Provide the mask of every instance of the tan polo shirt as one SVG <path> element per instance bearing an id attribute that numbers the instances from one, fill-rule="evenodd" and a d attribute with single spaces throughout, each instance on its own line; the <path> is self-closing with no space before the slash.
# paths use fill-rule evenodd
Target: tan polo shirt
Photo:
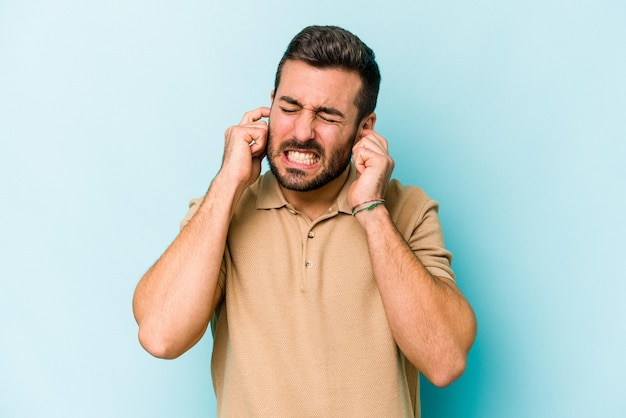
<path id="1" fill-rule="evenodd" d="M 353 217 L 347 199 L 348 188 L 356 178 L 355 169 L 351 165 L 349 178 L 339 195 L 336 203 L 317 219 L 310 220 L 286 201 L 273 175 L 267 172 L 244 193 L 231 223 L 219 283 L 224 292 L 224 299 L 217 309 L 213 321 L 214 342 L 212 364 L 212 375 L 219 417 L 420 417 L 418 375 L 399 350 L 391 334 L 371 267 L 365 235 L 357 220 Z M 437 214 L 437 204 L 416 187 L 406 187 L 393 180 L 386 195 L 387 207 L 397 227 L 421 261 L 433 275 L 455 279 L 450 266 L 451 254 L 444 249 L 443 237 Z M 200 202 L 193 200 L 186 221 L 191 218 Z"/>

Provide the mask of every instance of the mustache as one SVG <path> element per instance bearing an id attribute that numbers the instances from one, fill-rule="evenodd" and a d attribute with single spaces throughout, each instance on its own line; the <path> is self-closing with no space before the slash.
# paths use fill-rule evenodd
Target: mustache
<path id="1" fill-rule="evenodd" d="M 304 142 L 299 141 L 294 139 L 291 139 L 286 141 L 282 144 L 280 148 L 281 152 L 286 149 L 290 149 L 304 151 L 315 151 L 318 155 L 323 156 L 324 154 L 324 149 L 320 144 L 313 140 L 311 140 Z"/>

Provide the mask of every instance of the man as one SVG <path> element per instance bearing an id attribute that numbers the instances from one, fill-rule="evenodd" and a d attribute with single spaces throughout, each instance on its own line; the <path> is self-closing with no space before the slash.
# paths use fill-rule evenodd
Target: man
<path id="1" fill-rule="evenodd" d="M 387 141 L 375 131 L 375 108 L 380 76 L 373 52 L 354 35 L 338 27 L 307 27 L 292 40 L 278 67 L 270 108 L 261 107 L 245 114 L 240 124 L 226 130 L 223 163 L 204 198 L 194 201 L 177 238 L 138 284 L 133 303 L 141 345 L 158 358 L 176 358 L 201 339 L 211 319 L 214 336 L 212 375 L 220 416 L 378 416 L 419 416 L 418 370 L 437 386 L 448 385 L 461 375 L 477 328 L 473 312 L 455 283 L 437 215 L 437 205 L 416 187 L 405 187 L 390 178 L 394 165 L 387 148 Z M 260 176 L 261 160 L 267 156 L 271 171 Z"/>

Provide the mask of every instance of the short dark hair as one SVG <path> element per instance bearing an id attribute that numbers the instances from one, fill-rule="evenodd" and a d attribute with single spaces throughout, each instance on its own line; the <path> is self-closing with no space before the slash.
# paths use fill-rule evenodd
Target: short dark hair
<path id="1" fill-rule="evenodd" d="M 358 111 L 357 123 L 375 110 L 381 77 L 373 50 L 360 40 L 357 36 L 342 28 L 335 26 L 310 26 L 305 28 L 292 39 L 279 63 L 276 74 L 274 87 L 277 92 L 284 63 L 288 60 L 299 60 L 317 68 L 336 68 L 357 72 L 361 78 L 362 86 L 355 100 Z"/>

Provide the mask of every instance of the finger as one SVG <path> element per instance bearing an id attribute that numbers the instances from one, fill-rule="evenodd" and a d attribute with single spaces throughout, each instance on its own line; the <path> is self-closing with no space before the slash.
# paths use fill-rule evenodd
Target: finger
<path id="1" fill-rule="evenodd" d="M 388 143 L 385 138 L 384 138 L 376 132 L 365 128 L 362 132 L 362 136 L 359 142 L 363 144 L 370 142 L 377 145 L 381 149 L 388 153 Z"/>
<path id="2" fill-rule="evenodd" d="M 252 155 L 255 157 L 262 155 L 265 151 L 267 134 L 268 128 L 267 124 L 263 123 L 264 124 L 254 124 L 239 128 L 243 130 L 243 138 L 246 142 L 251 151 Z"/>
<path id="3" fill-rule="evenodd" d="M 261 107 L 245 113 L 240 122 L 239 125 L 244 125 L 258 121 L 265 117 L 269 117 L 270 111 L 270 107 Z"/>
<path id="4" fill-rule="evenodd" d="M 250 147 L 257 145 L 263 147 L 264 147 L 268 128 L 267 124 L 263 123 L 261 124 L 252 124 L 244 126 L 240 126 L 238 125 L 228 128 L 225 135 L 226 141 L 229 143 L 235 144 L 243 142 Z"/>
<path id="5" fill-rule="evenodd" d="M 360 141 L 354 146 L 352 151 L 355 155 L 362 152 L 373 153 L 381 155 L 387 155 L 388 153 L 386 149 L 383 144 L 378 141 L 367 138 Z"/>
<path id="6" fill-rule="evenodd" d="M 253 157 L 257 157 L 261 156 L 261 157 L 265 154 L 266 142 L 266 136 L 265 132 L 251 138 L 251 140 L 248 144 L 250 150 Z"/>
<path id="7" fill-rule="evenodd" d="M 363 168 L 366 166 L 371 165 L 374 161 L 373 159 L 381 156 L 380 152 L 369 149 L 367 146 L 359 145 L 353 151 L 353 161 L 358 169 L 359 167 Z"/>

